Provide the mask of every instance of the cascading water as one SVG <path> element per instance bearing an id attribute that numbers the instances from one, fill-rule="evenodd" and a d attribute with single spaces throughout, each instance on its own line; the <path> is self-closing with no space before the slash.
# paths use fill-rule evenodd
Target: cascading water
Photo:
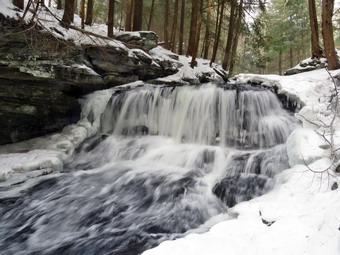
<path id="1" fill-rule="evenodd" d="M 8 254 L 137 254 L 156 245 L 163 240 L 175 238 L 200 227 L 204 223 L 225 213 L 228 207 L 262 194 L 270 188 L 272 176 L 288 167 L 284 142 L 297 124 L 296 120 L 283 110 L 280 103 L 272 92 L 264 90 L 237 90 L 211 84 L 199 86 L 170 87 L 146 85 L 142 87 L 114 93 L 101 117 L 100 133 L 83 144 L 73 160 L 59 177 L 50 178 L 31 188 L 16 200 L 0 204 L 0 250 Z"/>

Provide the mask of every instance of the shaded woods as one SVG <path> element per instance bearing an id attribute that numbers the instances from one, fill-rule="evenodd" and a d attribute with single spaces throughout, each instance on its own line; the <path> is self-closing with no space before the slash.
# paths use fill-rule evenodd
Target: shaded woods
<path id="1" fill-rule="evenodd" d="M 317 58 L 326 57 L 329 64 L 329 69 L 339 69 L 339 62 L 335 52 L 334 30 L 332 22 L 333 15 L 339 15 L 334 8 L 334 0 L 323 0 L 321 5 L 313 0 L 308 0 L 308 5 L 302 0 L 276 0 L 269 2 L 262 0 L 119 0 L 98 1 L 94 0 L 58 0 L 48 2 L 49 7 L 53 5 L 59 9 L 65 8 L 62 22 L 65 27 L 69 26 L 73 21 L 73 13 L 79 14 L 82 20 L 82 27 L 89 26 L 95 22 L 107 24 L 107 37 L 114 37 L 114 29 L 129 31 L 154 30 L 160 37 L 160 44 L 167 49 L 192 57 L 191 66 L 196 66 L 196 57 L 202 57 L 221 64 L 225 70 L 231 72 L 248 71 L 262 73 L 277 72 L 281 74 L 283 69 L 292 67 L 302 59 L 308 57 Z M 18 8 L 25 8 L 23 0 L 12 0 Z M 28 1 L 43 4 L 48 1 Z M 322 32 L 321 41 L 319 34 L 320 30 Z"/>

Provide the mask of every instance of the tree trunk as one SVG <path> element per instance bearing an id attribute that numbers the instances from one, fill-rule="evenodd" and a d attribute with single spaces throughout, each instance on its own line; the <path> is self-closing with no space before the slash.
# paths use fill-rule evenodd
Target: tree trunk
<path id="1" fill-rule="evenodd" d="M 237 19 L 235 29 L 235 33 L 232 46 L 230 62 L 229 71 L 229 77 L 232 76 L 234 69 L 235 62 L 238 43 L 240 31 L 241 23 L 243 15 L 243 0 L 240 0 L 239 6 L 238 9 Z"/>
<path id="2" fill-rule="evenodd" d="M 85 27 L 85 22 L 84 24 L 85 16 L 85 0 L 81 0 L 80 6 L 80 10 L 81 24 L 81 28 L 84 29 Z"/>
<path id="3" fill-rule="evenodd" d="M 278 63 L 279 75 L 282 75 L 282 51 L 279 51 L 279 62 Z"/>
<path id="4" fill-rule="evenodd" d="M 180 26 L 179 36 L 178 53 L 179 55 L 183 55 L 183 50 L 184 34 L 184 24 L 185 18 L 184 20 L 185 10 L 185 0 L 182 0 L 181 9 Z"/>
<path id="5" fill-rule="evenodd" d="M 75 0 L 74 3 L 75 3 L 74 10 L 74 14 L 78 14 L 78 0 Z M 66 1 L 68 0 L 64 0 Z"/>
<path id="6" fill-rule="evenodd" d="M 94 6 L 93 0 L 88 0 L 87 4 L 86 17 L 85 24 L 90 26 L 92 25 L 93 15 L 93 4 Z"/>
<path id="7" fill-rule="evenodd" d="M 108 37 L 113 37 L 114 18 L 115 4 L 115 0 L 109 0 L 108 15 L 108 19 L 107 23 L 108 29 Z"/>
<path id="8" fill-rule="evenodd" d="M 188 47 L 186 55 L 188 56 L 192 56 L 195 47 L 195 43 L 197 35 L 197 29 L 198 15 L 200 7 L 199 6 L 200 4 L 198 0 L 192 0 L 192 7 L 191 18 L 190 29 L 189 38 Z"/>
<path id="9" fill-rule="evenodd" d="M 334 6 L 334 0 L 323 0 L 322 3 L 322 32 L 324 45 L 324 49 L 325 53 L 328 63 L 328 69 L 331 70 L 339 69 L 340 67 L 339 60 L 336 53 L 335 48 L 333 33 L 332 19 Z"/>
<path id="10" fill-rule="evenodd" d="M 210 64 L 210 67 L 214 61 L 215 62 L 219 44 L 221 32 L 221 30 L 223 22 L 223 17 L 225 2 L 222 0 L 222 3 L 219 2 L 218 7 L 217 17 L 216 22 L 215 36 L 214 43 L 213 52 Z"/>
<path id="11" fill-rule="evenodd" d="M 164 24 L 163 28 L 164 38 L 164 47 L 167 49 L 169 49 L 169 34 L 168 30 L 169 14 L 169 0 L 165 0 L 164 11 Z"/>
<path id="12" fill-rule="evenodd" d="M 62 0 L 57 0 L 57 9 L 60 9 L 58 10 L 62 9 Z"/>
<path id="13" fill-rule="evenodd" d="M 132 22 L 133 6 L 133 0 L 127 0 L 126 5 L 127 3 L 126 8 L 126 13 L 125 30 L 127 31 L 131 31 L 132 29 Z"/>
<path id="14" fill-rule="evenodd" d="M 290 60 L 290 67 L 291 69 L 294 65 L 293 56 L 293 46 L 291 45 L 289 50 Z"/>
<path id="15" fill-rule="evenodd" d="M 142 26 L 143 4 L 143 0 L 134 0 L 134 7 L 133 24 L 133 31 L 140 31 L 142 30 Z"/>
<path id="16" fill-rule="evenodd" d="M 52 0 L 49 0 L 48 5 L 48 7 L 51 7 L 52 5 Z"/>
<path id="17" fill-rule="evenodd" d="M 14 3 L 12 4 L 19 8 L 23 10 L 24 8 L 24 0 L 13 0 L 12 2 Z"/>
<path id="18" fill-rule="evenodd" d="M 75 4 L 75 0 L 66 0 L 65 3 L 65 8 L 61 23 L 64 27 L 68 28 L 70 24 L 74 21 L 74 14 Z"/>
<path id="19" fill-rule="evenodd" d="M 210 46 L 210 32 L 211 14 L 211 8 L 212 10 L 211 4 L 211 0 L 208 0 L 207 5 L 207 18 L 205 30 L 204 48 L 203 58 L 206 59 L 208 59 L 209 50 Z"/>
<path id="20" fill-rule="evenodd" d="M 197 16 L 197 25 L 196 36 L 194 45 L 192 53 L 191 67 L 197 66 L 197 64 L 196 59 L 199 47 L 200 37 L 201 28 L 203 12 L 203 0 L 199 1 L 201 2 L 197 1 L 199 5 L 199 12 Z"/>
<path id="21" fill-rule="evenodd" d="M 309 8 L 310 27 L 311 31 L 311 44 L 312 58 L 320 58 L 322 54 L 322 50 L 319 44 L 319 37 L 318 28 L 317 15 L 316 11 L 315 0 L 308 0 Z"/>
<path id="22" fill-rule="evenodd" d="M 152 30 L 151 29 L 152 22 L 154 10 L 154 6 L 155 0 L 152 0 L 150 13 L 148 27 L 148 31 Z"/>
<path id="23" fill-rule="evenodd" d="M 230 5 L 231 3 L 231 8 L 229 21 L 229 25 L 227 42 L 225 50 L 224 57 L 222 63 L 222 68 L 226 70 L 229 68 L 230 63 L 230 59 L 231 51 L 233 40 L 233 35 L 235 27 L 235 12 L 236 8 L 237 0 L 231 0 Z"/>
<path id="24" fill-rule="evenodd" d="M 176 46 L 176 35 L 178 20 L 178 0 L 175 0 L 174 12 L 172 28 L 171 35 L 170 44 L 171 42 L 171 49 L 174 53 Z"/>

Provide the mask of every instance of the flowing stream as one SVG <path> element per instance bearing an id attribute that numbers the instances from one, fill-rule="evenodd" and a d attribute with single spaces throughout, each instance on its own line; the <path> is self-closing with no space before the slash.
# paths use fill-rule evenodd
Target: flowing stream
<path id="1" fill-rule="evenodd" d="M 209 227 L 216 220 L 225 217 L 228 207 L 262 194 L 270 189 L 274 175 L 289 167 L 284 142 L 298 123 L 283 107 L 274 93 L 266 90 L 250 90 L 241 86 L 237 90 L 228 85 L 221 86 L 206 84 L 201 86 L 170 87 L 149 85 L 125 91 L 118 91 L 113 94 L 101 118 L 100 132 L 82 144 L 73 159 L 59 176 L 49 178 L 30 188 L 14 201 L 0 201 L 0 254 L 139 254 L 165 240 L 180 237 L 189 232 L 202 231 L 203 226 Z"/>

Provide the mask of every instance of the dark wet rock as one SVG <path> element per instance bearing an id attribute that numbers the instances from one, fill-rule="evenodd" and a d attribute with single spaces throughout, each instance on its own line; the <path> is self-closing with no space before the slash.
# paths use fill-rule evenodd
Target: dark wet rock
<path id="1" fill-rule="evenodd" d="M 10 143 L 32 138 L 61 130 L 64 126 L 76 122 L 79 118 L 80 107 L 78 101 L 80 97 L 91 92 L 139 80 L 148 80 L 176 73 L 176 67 L 169 63 L 160 61 L 156 63 L 146 52 L 138 49 L 131 50 L 119 44 L 117 47 L 85 45 L 76 45 L 71 41 L 57 40 L 50 34 L 46 33 L 38 26 L 32 28 L 28 25 L 19 25 L 18 21 L 8 19 L 0 15 L 0 22 L 1 32 L 6 35 L 0 37 L 0 84 L 1 88 L 0 97 L 1 106 L 0 113 L 0 144 Z M 130 44 L 139 46 L 147 50 L 157 46 L 158 40 L 157 35 L 153 32 L 139 32 L 122 35 L 121 39 Z M 7 32 L 15 29 L 15 33 Z"/>
<path id="2" fill-rule="evenodd" d="M 79 119 L 80 111 L 80 106 L 75 98 L 64 93 L 62 86 L 52 80 L 43 78 L 38 78 L 27 75 L 26 77 L 20 77 L 0 75 L 0 144 L 3 144 L 15 142 L 46 134 L 60 130 L 65 126 L 71 123 L 75 123 Z"/>
<path id="3" fill-rule="evenodd" d="M 245 175 L 239 174 L 225 177 L 220 183 L 216 184 L 212 192 L 223 201 L 228 207 L 232 207 L 236 204 L 242 201 L 246 201 L 263 194 L 265 191 L 265 187 L 268 181 L 268 177 L 260 175 Z"/>

